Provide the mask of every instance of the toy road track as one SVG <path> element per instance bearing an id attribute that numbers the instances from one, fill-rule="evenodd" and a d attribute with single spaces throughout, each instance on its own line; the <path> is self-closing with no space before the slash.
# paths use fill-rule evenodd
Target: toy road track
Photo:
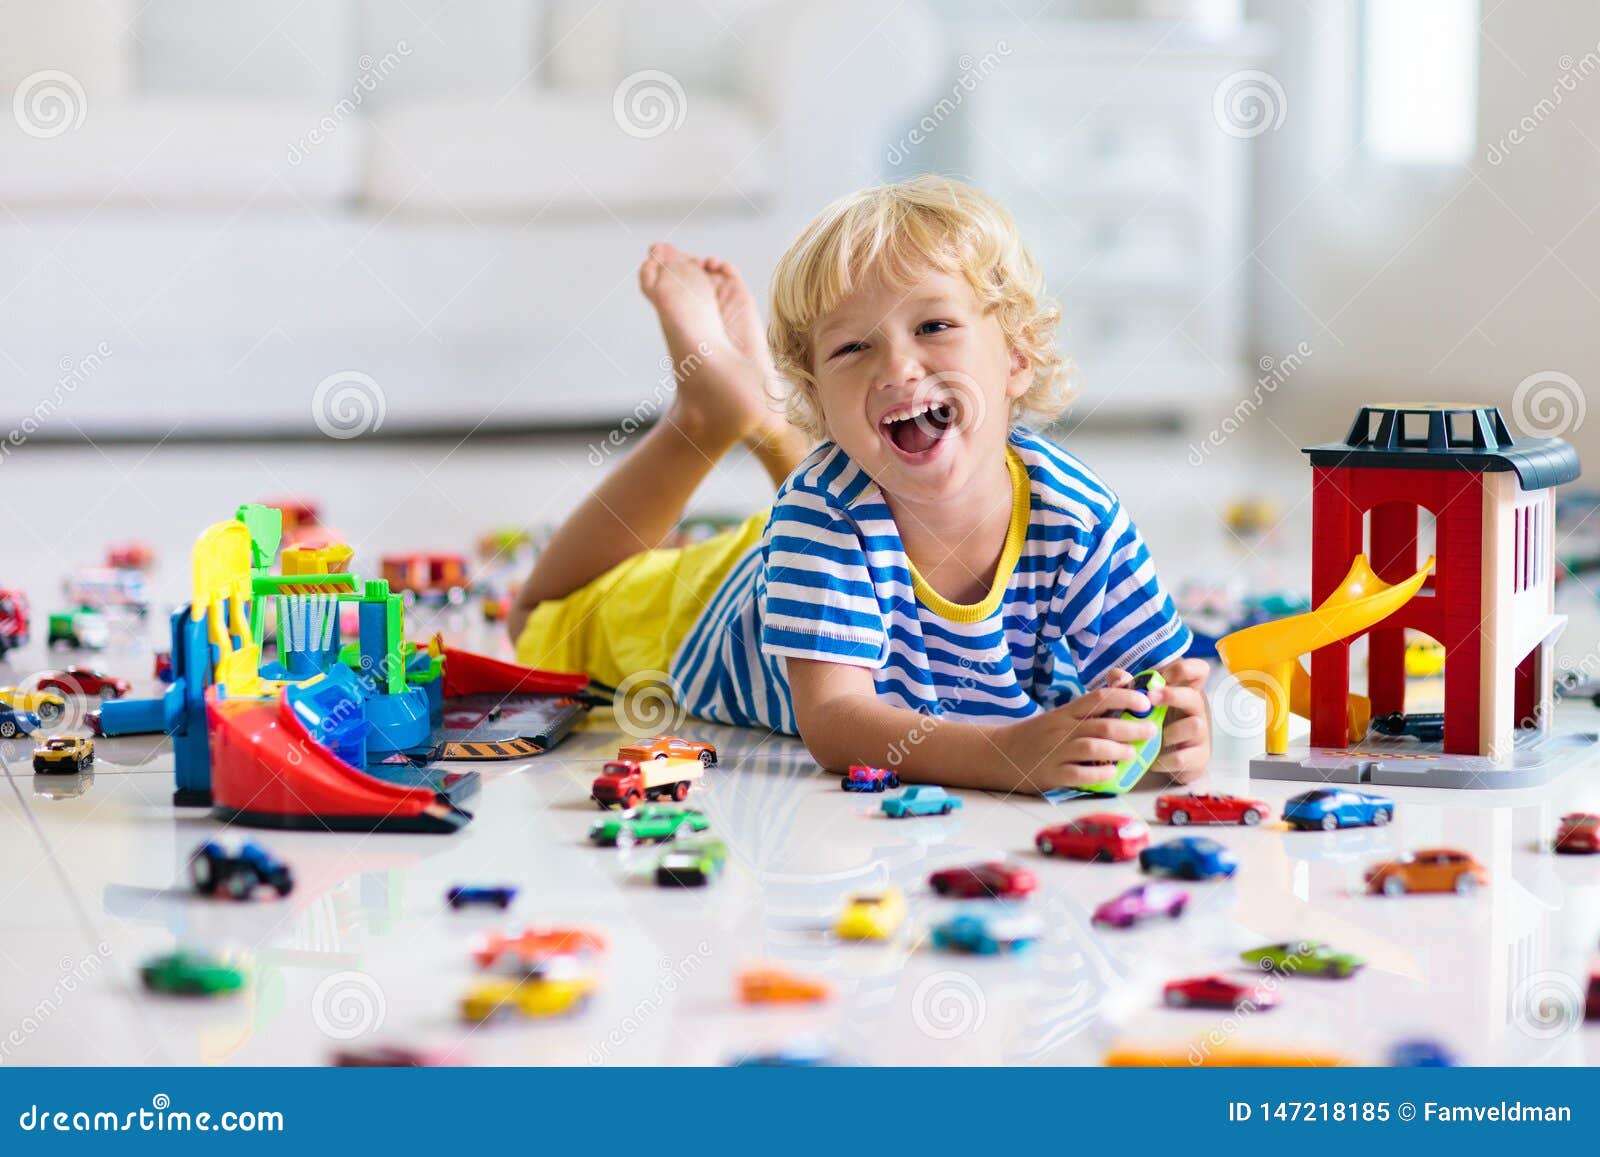
<path id="1" fill-rule="evenodd" d="M 556 745 L 587 713 L 591 704 L 575 696 L 519 693 L 482 693 L 446 697 L 440 722 L 431 735 L 434 759 L 480 761 L 508 760 L 538 756 Z"/>

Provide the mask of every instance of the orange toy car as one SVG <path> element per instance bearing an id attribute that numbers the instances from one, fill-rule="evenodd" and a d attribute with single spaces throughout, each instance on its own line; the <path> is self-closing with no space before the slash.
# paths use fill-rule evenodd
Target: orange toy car
<path id="1" fill-rule="evenodd" d="M 738 982 L 741 999 L 747 1004 L 780 1003 L 808 1003 L 825 1001 L 831 997 L 831 989 L 826 984 L 790 974 L 774 968 L 757 968 L 742 972 Z"/>
<path id="2" fill-rule="evenodd" d="M 606 944 L 603 938 L 585 929 L 573 928 L 528 928 L 514 936 L 492 932 L 481 938 L 472 950 L 473 957 L 481 967 L 488 968 L 508 958 L 522 971 L 537 971 L 553 957 L 599 954 L 605 950 Z"/>
<path id="3" fill-rule="evenodd" d="M 1369 891 L 1389 895 L 1399 895 L 1411 892 L 1453 892 L 1468 894 L 1488 883 L 1487 870 L 1468 853 L 1449 848 L 1431 848 L 1405 854 L 1399 858 L 1379 864 L 1368 870 L 1365 877 Z"/>
<path id="4" fill-rule="evenodd" d="M 620 747 L 616 757 L 618 761 L 631 761 L 641 763 L 654 759 L 680 758 L 697 759 L 707 768 L 717 764 L 717 750 L 712 744 L 693 741 L 670 735 L 660 735 Z"/>

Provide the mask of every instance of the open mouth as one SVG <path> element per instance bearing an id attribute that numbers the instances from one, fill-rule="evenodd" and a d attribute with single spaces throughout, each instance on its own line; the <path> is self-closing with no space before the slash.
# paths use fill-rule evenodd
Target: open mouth
<path id="1" fill-rule="evenodd" d="M 929 452 L 956 427 L 957 410 L 948 398 L 923 402 L 885 416 L 880 423 L 880 432 L 897 449 L 906 455 L 917 456 Z"/>

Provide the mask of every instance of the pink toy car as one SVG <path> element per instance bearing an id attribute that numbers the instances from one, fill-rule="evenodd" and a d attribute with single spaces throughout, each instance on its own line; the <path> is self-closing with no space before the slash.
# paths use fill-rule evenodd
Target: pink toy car
<path id="1" fill-rule="evenodd" d="M 1097 907 L 1092 918 L 1095 923 L 1125 928 L 1143 920 L 1163 916 L 1175 919 L 1181 916 L 1189 900 L 1189 894 L 1182 889 L 1168 884 L 1154 883 L 1133 887 Z"/>

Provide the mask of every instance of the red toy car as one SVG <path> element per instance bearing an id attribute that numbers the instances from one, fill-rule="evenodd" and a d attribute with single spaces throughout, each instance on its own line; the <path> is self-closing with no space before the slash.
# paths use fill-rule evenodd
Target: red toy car
<path id="1" fill-rule="evenodd" d="M 881 793 L 887 789 L 892 789 L 901 786 L 897 773 L 890 769 L 860 765 L 851 765 L 841 780 L 842 790 L 849 792 L 868 792 Z"/>
<path id="2" fill-rule="evenodd" d="M 546 961 L 556 956 L 593 956 L 604 952 L 607 944 L 602 937 L 585 928 L 527 928 L 514 935 L 492 932 L 481 938 L 472 948 L 472 956 L 481 967 L 488 968 L 503 962 L 526 972 L 539 971 Z"/>
<path id="3" fill-rule="evenodd" d="M 1238 982 L 1223 976 L 1214 975 L 1173 981 L 1164 985 L 1163 1002 L 1171 1007 L 1189 1007 L 1233 1010 L 1247 1005 L 1262 1009 L 1275 1007 L 1279 1002 L 1276 992 L 1262 984 Z"/>
<path id="4" fill-rule="evenodd" d="M 1023 867 L 995 861 L 940 870 L 931 874 L 929 884 L 938 895 L 965 898 L 1005 898 L 1025 896 L 1037 888 L 1037 879 L 1033 872 Z"/>
<path id="5" fill-rule="evenodd" d="M 1554 843 L 1554 850 L 1559 853 L 1580 854 L 1592 854 L 1600 851 L 1600 815 L 1589 813 L 1571 813 L 1561 817 Z"/>
<path id="6" fill-rule="evenodd" d="M 1589 979 L 1586 992 L 1585 1015 L 1586 1021 L 1593 1021 L 1600 1020 L 1600 973 L 1592 973 Z"/>
<path id="7" fill-rule="evenodd" d="M 39 689 L 52 691 L 62 695 L 93 697 L 97 696 L 108 699 L 118 699 L 128 694 L 132 687 L 127 680 L 89 667 L 74 665 L 62 670 L 49 672 L 39 678 L 37 684 Z"/>
<path id="8" fill-rule="evenodd" d="M 1144 821 L 1135 817 L 1117 813 L 1104 812 L 1087 814 L 1064 824 L 1045 828 L 1037 834 L 1035 844 L 1042 854 L 1105 862 L 1133 860 L 1150 842 L 1149 830 Z"/>
<path id="9" fill-rule="evenodd" d="M 26 645 L 30 636 L 30 627 L 27 598 L 20 590 L 0 588 L 0 658 L 9 650 Z"/>
<path id="10" fill-rule="evenodd" d="M 130 541 L 111 545 L 107 548 L 106 566 L 116 569 L 150 570 L 154 564 L 154 551 L 146 542 Z"/>
<path id="11" fill-rule="evenodd" d="M 1263 800 L 1226 795 L 1195 793 L 1191 794 L 1164 794 L 1157 798 L 1155 807 L 1156 821 L 1178 826 L 1190 824 L 1240 824 L 1253 827 L 1271 814 L 1269 806 Z"/>
<path id="12" fill-rule="evenodd" d="M 153 674 L 156 679 L 164 683 L 172 683 L 175 678 L 175 672 L 171 651 L 159 651 L 154 654 L 153 665 Z"/>

